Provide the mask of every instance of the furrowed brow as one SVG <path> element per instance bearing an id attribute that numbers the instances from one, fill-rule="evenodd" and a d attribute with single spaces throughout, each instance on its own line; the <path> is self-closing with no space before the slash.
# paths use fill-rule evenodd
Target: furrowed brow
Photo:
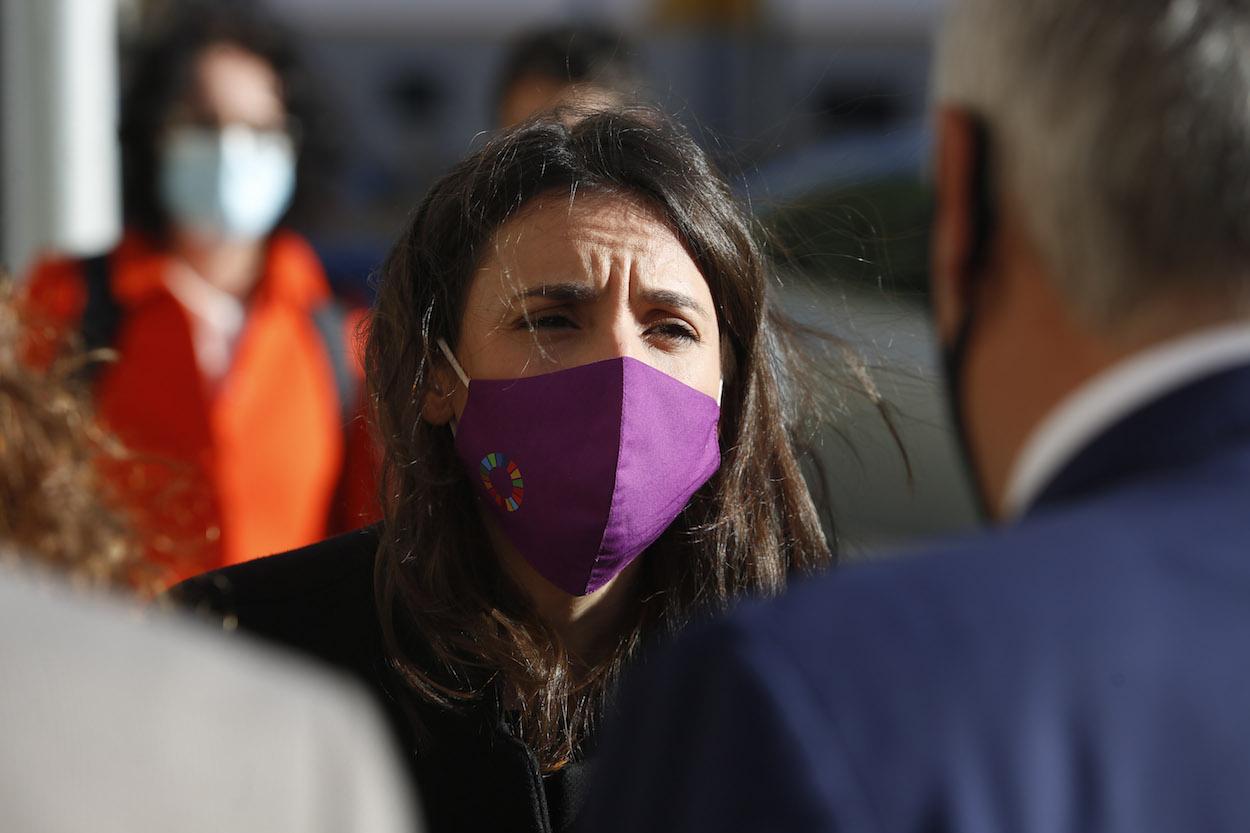
<path id="1" fill-rule="evenodd" d="M 564 302 L 575 303 L 594 301 L 599 296 L 599 290 L 586 284 L 569 282 L 568 283 L 545 284 L 540 286 L 528 288 L 517 295 L 518 298 L 524 299 L 539 298 Z"/>
<path id="2" fill-rule="evenodd" d="M 656 289 L 644 292 L 642 297 L 647 302 L 680 310 L 690 311 L 709 319 L 713 317 L 710 311 L 691 296 L 677 291 Z"/>

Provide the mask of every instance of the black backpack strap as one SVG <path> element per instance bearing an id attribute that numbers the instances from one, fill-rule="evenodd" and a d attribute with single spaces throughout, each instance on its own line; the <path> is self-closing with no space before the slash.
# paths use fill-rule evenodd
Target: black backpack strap
<path id="1" fill-rule="evenodd" d="M 110 265 L 108 254 L 84 259 L 80 262 L 86 293 L 86 302 L 79 329 L 84 349 L 88 351 L 110 348 L 115 345 L 121 317 L 121 308 L 112 290 Z M 96 363 L 93 368 L 100 367 Z"/>
<path id="2" fill-rule="evenodd" d="M 338 396 L 341 416 L 345 426 L 355 415 L 359 390 L 359 382 L 349 350 L 346 330 L 348 317 L 345 308 L 334 299 L 330 299 L 311 310 L 311 317 L 324 346 L 330 363 Z"/>

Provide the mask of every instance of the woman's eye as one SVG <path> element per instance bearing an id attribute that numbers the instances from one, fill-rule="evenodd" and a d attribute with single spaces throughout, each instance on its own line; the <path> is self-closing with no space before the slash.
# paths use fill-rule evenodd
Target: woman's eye
<path id="1" fill-rule="evenodd" d="M 684 323 L 676 321 L 663 321 L 649 328 L 648 333 L 668 339 L 697 342 L 699 337 L 692 327 Z"/>
<path id="2" fill-rule="evenodd" d="M 568 316 L 561 314 L 537 314 L 521 318 L 520 327 L 531 330 L 571 329 L 577 326 Z"/>

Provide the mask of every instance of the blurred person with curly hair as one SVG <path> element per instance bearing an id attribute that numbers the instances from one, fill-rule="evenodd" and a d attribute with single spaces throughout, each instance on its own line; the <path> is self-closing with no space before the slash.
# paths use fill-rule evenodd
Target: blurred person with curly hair
<path id="1" fill-rule="evenodd" d="M 100 477 L 100 462 L 123 457 L 119 444 L 97 425 L 82 372 L 87 357 L 74 353 L 68 343 L 50 363 L 33 363 L 25 353 L 30 334 L 25 318 L 8 284 L 0 284 L 0 543 L 10 559 L 16 552 L 67 573 L 75 582 L 95 587 L 137 584 L 140 588 L 147 573 L 142 567 L 134 528 L 105 478 Z"/>
<path id="2" fill-rule="evenodd" d="M 391 833 L 414 830 L 413 811 L 389 740 L 372 704 L 356 688 L 274 653 L 226 643 L 210 632 L 170 616 L 135 617 L 135 607 L 99 591 L 129 589 L 152 592 L 154 571 L 141 560 L 137 531 L 97 470 L 101 461 L 123 459 L 124 451 L 95 423 L 83 371 L 96 357 L 83 354 L 73 338 L 61 340 L 57 359 L 33 362 L 28 350 L 32 325 L 0 277 L 0 658 L 6 679 L 0 693 L 0 780 L 5 786 L 0 807 L 0 830 L 152 832 L 174 830 L 198 833 L 220 830 Z M 65 800 L 65 784 L 73 784 L 73 800 Z"/>

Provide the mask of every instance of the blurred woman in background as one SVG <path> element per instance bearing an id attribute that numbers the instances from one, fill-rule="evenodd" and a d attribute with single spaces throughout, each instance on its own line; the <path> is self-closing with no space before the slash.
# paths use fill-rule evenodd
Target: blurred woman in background
<path id="1" fill-rule="evenodd" d="M 94 388 L 101 419 L 136 455 L 111 475 L 153 543 L 149 553 L 174 579 L 304 544 L 374 516 L 364 431 L 347 423 L 360 397 L 351 317 L 336 305 L 316 254 L 285 222 L 306 171 L 308 141 L 320 132 L 307 123 L 309 88 L 284 31 L 246 3 L 173 4 L 136 53 L 122 115 L 123 172 L 127 234 L 116 250 L 100 258 L 43 263 L 30 281 L 30 304 L 62 330 L 79 332 L 88 348 L 112 348 L 118 360 L 100 369 Z"/>
<path id="2" fill-rule="evenodd" d="M 381 694 L 409 751 L 432 830 L 566 831 L 573 825 L 598 723 L 622 671 L 649 642 L 748 595 L 778 593 L 791 575 L 825 568 L 833 557 L 799 465 L 795 442 L 818 411 L 793 332 L 773 310 L 769 274 L 749 221 L 691 138 L 657 113 L 552 114 L 497 137 L 434 185 L 383 266 L 367 351 L 367 378 L 384 449 L 383 523 L 291 554 L 234 567 L 187 583 L 177 592 L 185 603 L 217 610 L 245 629 L 300 648 L 360 674 Z"/>

